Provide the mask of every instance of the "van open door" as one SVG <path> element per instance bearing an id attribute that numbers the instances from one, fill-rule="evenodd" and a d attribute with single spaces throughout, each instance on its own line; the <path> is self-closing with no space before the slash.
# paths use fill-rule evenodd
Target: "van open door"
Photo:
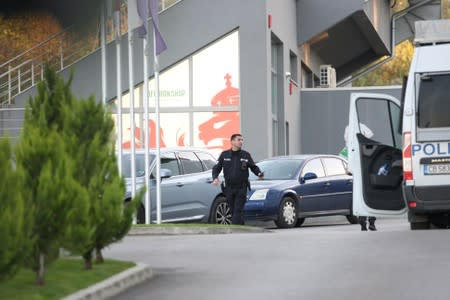
<path id="1" fill-rule="evenodd" d="M 402 194 L 402 181 L 403 177 L 402 162 L 402 134 L 398 131 L 401 114 L 400 101 L 390 95 L 353 93 L 350 100 L 350 106 L 348 132 L 348 152 L 349 168 L 353 175 L 353 214 L 357 216 L 376 216 L 405 214 L 407 210 Z"/>

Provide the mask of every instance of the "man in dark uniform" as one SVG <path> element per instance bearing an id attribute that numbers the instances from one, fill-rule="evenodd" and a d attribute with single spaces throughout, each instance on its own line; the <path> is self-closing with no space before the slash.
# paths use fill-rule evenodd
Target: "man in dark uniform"
<path id="1" fill-rule="evenodd" d="M 221 183 L 218 177 L 223 168 L 223 170 L 225 181 L 225 195 L 232 214 L 232 224 L 244 225 L 243 210 L 247 195 L 247 191 L 250 187 L 248 177 L 249 179 L 249 173 L 248 169 L 250 168 L 253 173 L 261 179 L 263 179 L 263 173 L 254 162 L 251 156 L 248 152 L 241 149 L 243 144 L 243 138 L 241 134 L 233 134 L 231 137 L 231 149 L 222 152 L 217 163 L 212 170 L 212 176 L 213 180 L 212 184 L 217 185 Z"/>

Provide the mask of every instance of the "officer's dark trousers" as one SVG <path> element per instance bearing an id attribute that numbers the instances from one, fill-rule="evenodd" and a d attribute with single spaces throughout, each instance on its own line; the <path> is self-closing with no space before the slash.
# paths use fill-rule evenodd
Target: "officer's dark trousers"
<path id="1" fill-rule="evenodd" d="M 240 186 L 236 187 L 230 186 L 226 186 L 226 198 L 229 206 L 231 210 L 232 218 L 232 224 L 244 225 L 243 209 L 245 204 L 247 193 L 247 186 Z"/>

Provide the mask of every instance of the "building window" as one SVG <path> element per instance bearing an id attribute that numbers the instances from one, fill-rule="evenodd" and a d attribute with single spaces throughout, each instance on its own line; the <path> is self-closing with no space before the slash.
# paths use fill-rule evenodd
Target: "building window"
<path id="1" fill-rule="evenodd" d="M 284 118 L 283 83 L 284 85 L 283 74 L 283 46 L 280 40 L 272 33 L 271 46 L 271 99 L 272 133 L 272 155 L 278 155 L 284 152 L 284 136 L 283 132 Z"/>
<path id="2" fill-rule="evenodd" d="M 290 51 L 290 65 L 291 81 L 298 83 L 298 61 L 297 56 L 294 52 Z"/>

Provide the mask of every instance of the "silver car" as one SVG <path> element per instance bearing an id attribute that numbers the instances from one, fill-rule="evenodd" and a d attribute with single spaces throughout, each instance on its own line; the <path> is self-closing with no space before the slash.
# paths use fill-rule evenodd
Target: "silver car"
<path id="1" fill-rule="evenodd" d="M 212 185 L 211 169 L 216 163 L 216 158 L 208 150 L 193 148 L 164 148 L 160 150 L 161 158 L 161 221 L 166 223 L 183 222 L 205 222 L 227 224 L 231 224 L 231 214 L 224 195 L 220 187 Z M 150 193 L 151 221 L 156 222 L 156 182 L 155 178 L 156 170 L 156 152 L 153 148 L 150 152 Z M 139 191 L 145 183 L 144 150 L 136 150 L 136 190 Z M 125 177 L 127 189 L 125 202 L 131 199 L 131 152 L 127 151 L 123 155 L 123 176 Z M 143 199 L 137 213 L 137 223 L 145 223 L 145 208 Z"/>

